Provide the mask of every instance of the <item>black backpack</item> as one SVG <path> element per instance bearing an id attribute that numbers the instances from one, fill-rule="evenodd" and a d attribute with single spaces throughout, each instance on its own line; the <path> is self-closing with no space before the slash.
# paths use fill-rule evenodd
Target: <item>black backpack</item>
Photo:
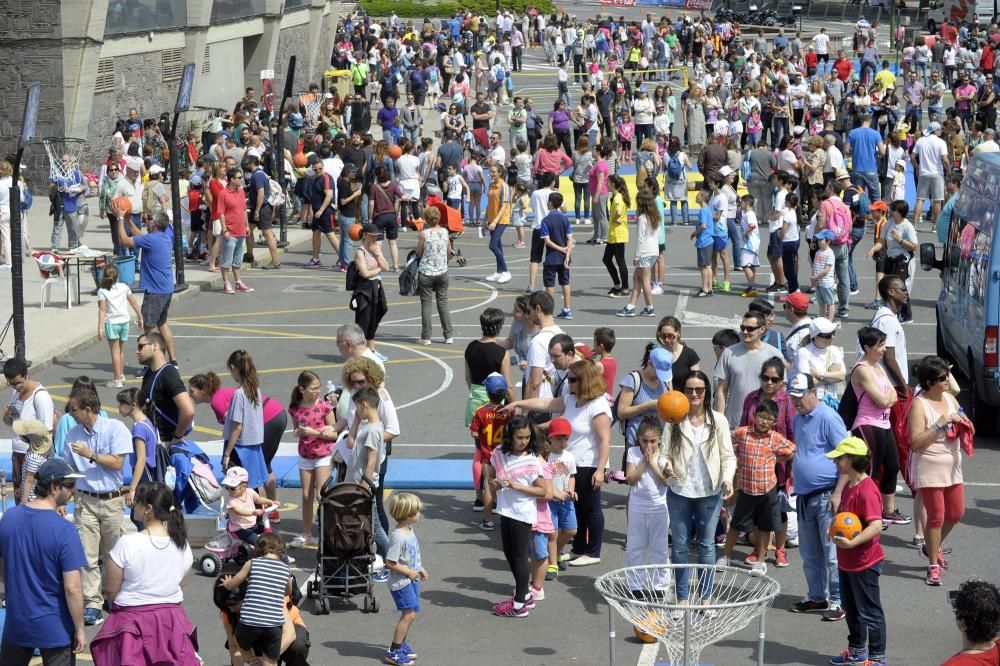
<path id="1" fill-rule="evenodd" d="M 612 425 L 617 422 L 622 435 L 626 435 L 628 420 L 619 420 L 618 416 L 618 412 L 621 396 L 621 389 L 615 397 L 611 407 L 612 415 Z M 635 388 L 632 399 L 632 405 L 635 405 L 635 399 L 641 387 L 641 377 L 639 371 L 633 371 L 628 374 L 633 378 Z"/>
<path id="2" fill-rule="evenodd" d="M 399 291 L 401 296 L 412 296 L 417 294 L 418 288 L 418 273 L 420 261 L 416 257 L 416 252 L 411 250 L 407 256 L 406 264 L 399 276 Z"/>
<path id="3" fill-rule="evenodd" d="M 851 382 L 854 370 L 847 377 L 846 387 L 840 401 L 837 411 L 844 423 L 846 428 L 850 430 L 857 415 L 859 404 L 858 397 Z"/>
<path id="4" fill-rule="evenodd" d="M 174 488 L 176 481 L 176 471 L 172 463 L 170 453 L 164 445 L 156 444 L 154 453 L 155 459 L 155 467 L 151 468 L 148 463 L 143 472 L 143 481 L 149 483 L 161 483 L 172 489 Z"/>

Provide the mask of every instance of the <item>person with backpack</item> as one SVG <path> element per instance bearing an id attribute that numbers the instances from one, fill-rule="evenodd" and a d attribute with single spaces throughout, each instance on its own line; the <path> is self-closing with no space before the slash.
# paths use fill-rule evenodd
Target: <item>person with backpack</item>
<path id="1" fill-rule="evenodd" d="M 432 317 L 431 306 L 432 298 L 436 301 L 438 313 L 442 328 L 444 344 L 453 344 L 452 329 L 448 304 L 448 288 L 449 284 L 448 263 L 453 254 L 448 234 L 448 229 L 440 226 L 440 210 L 428 205 L 421 214 L 427 227 L 420 231 L 415 252 L 419 265 L 417 279 L 418 289 L 421 305 L 421 335 L 416 343 L 423 345 L 431 345 Z"/>
<path id="2" fill-rule="evenodd" d="M 665 348 L 651 342 L 646 347 L 639 368 L 625 375 L 619 383 L 619 391 L 612 405 L 612 414 L 625 440 L 626 449 L 637 444 L 636 433 L 643 420 L 647 418 L 659 418 L 656 409 L 658 399 L 666 392 L 670 390 L 673 379 L 674 355 Z"/>
<path id="3" fill-rule="evenodd" d="M 816 231 L 827 229 L 831 231 L 834 237 L 831 243 L 835 261 L 834 270 L 837 280 L 837 302 L 836 317 L 845 318 L 849 313 L 851 291 L 850 290 L 849 259 L 852 225 L 851 211 L 840 196 L 850 176 L 845 169 L 837 169 L 835 181 L 831 181 L 820 196 L 820 205 Z"/>
<path id="4" fill-rule="evenodd" d="M 136 492 L 140 485 L 156 482 L 165 483 L 167 468 L 161 462 L 169 462 L 169 455 L 164 447 L 160 447 L 158 435 L 144 412 L 137 404 L 138 389 L 133 387 L 120 391 L 116 396 L 119 414 L 122 418 L 130 418 L 134 422 L 131 429 L 134 451 L 129 456 L 133 470 L 125 505 L 131 508 L 130 520 L 140 532 L 144 526 L 135 517 L 135 500 Z M 161 448 L 166 457 L 158 455 Z"/>
<path id="5" fill-rule="evenodd" d="M 353 64 L 350 69 L 350 73 L 356 96 L 363 100 L 367 99 L 367 88 L 369 73 L 369 67 L 366 61 L 362 58 Z"/>
<path id="6" fill-rule="evenodd" d="M 863 185 L 851 185 L 842 192 L 842 200 L 849 207 L 852 218 L 852 223 L 849 240 L 848 261 L 848 268 L 851 296 L 859 292 L 857 276 L 853 261 L 853 254 L 856 246 L 864 237 L 868 221 L 871 217 L 871 211 L 872 201 L 869 197 Z"/>
<path id="7" fill-rule="evenodd" d="M 671 226 L 677 226 L 676 212 L 678 202 L 681 208 L 681 224 L 685 224 L 689 221 L 688 186 L 687 172 L 692 166 L 690 159 L 686 153 L 681 150 L 680 139 L 676 136 L 672 136 L 668 145 L 665 168 L 666 177 L 665 190 L 665 198 L 670 202 L 670 218 Z"/>

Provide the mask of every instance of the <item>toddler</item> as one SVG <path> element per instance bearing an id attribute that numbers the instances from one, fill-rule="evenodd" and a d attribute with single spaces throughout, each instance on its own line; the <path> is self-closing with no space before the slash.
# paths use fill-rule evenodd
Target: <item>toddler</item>
<path id="1" fill-rule="evenodd" d="M 255 528 L 257 524 L 257 517 L 264 514 L 263 506 L 278 506 L 280 502 L 266 498 L 261 498 L 256 491 L 248 487 L 248 471 L 242 467 L 234 466 L 229 468 L 221 484 L 227 493 L 226 508 L 229 516 L 230 528 L 233 534 L 243 541 L 252 545 L 258 545 L 259 538 Z"/>
<path id="2" fill-rule="evenodd" d="M 546 578 L 555 577 L 559 571 L 565 571 L 570 554 L 563 555 L 563 550 L 576 534 L 577 524 L 574 502 L 577 498 L 575 490 L 576 458 L 565 450 L 572 431 L 569 421 L 563 417 L 556 417 L 549 423 L 548 438 L 550 449 L 548 461 L 550 467 L 553 498 L 549 501 L 550 513 L 554 530 L 549 539 L 549 562 Z"/>
<path id="3" fill-rule="evenodd" d="M 757 297 L 759 293 L 756 283 L 756 273 L 759 266 L 759 253 L 760 237 L 758 221 L 754 209 L 754 198 L 750 193 L 742 197 L 740 201 L 741 220 L 740 227 L 743 244 L 740 249 L 740 265 L 747 279 L 748 287 L 741 293 L 741 297 L 750 298 Z"/>
<path id="4" fill-rule="evenodd" d="M 617 127 L 617 132 L 619 147 L 619 153 L 622 160 L 632 160 L 632 140 L 634 136 L 635 128 L 634 124 L 628 111 L 624 111 L 621 115 Z"/>
<path id="5" fill-rule="evenodd" d="M 389 546 L 385 561 L 389 574 L 388 582 L 391 595 L 401 615 L 396 625 L 390 647 L 384 654 L 383 662 L 397 666 L 409 666 L 418 657 L 406 641 L 410 628 L 420 610 L 420 584 L 429 577 L 422 565 L 419 543 L 412 527 L 421 517 L 422 502 L 417 496 L 410 493 L 400 493 L 391 497 L 388 503 L 389 513 L 397 524 L 389 539 Z"/>

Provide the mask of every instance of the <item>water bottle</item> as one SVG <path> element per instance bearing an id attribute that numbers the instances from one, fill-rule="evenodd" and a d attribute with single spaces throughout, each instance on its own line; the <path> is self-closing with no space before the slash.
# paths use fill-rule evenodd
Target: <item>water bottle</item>
<path id="1" fill-rule="evenodd" d="M 336 384 L 331 380 L 326 383 L 326 390 L 324 395 L 327 399 L 336 392 L 337 388 Z"/>

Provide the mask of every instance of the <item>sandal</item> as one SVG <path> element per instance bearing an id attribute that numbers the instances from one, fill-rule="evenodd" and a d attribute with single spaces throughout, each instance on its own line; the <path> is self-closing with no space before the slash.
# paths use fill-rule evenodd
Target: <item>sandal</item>
<path id="1" fill-rule="evenodd" d="M 712 296 L 714 292 L 712 291 L 699 290 L 695 295 L 694 297 L 697 298 L 703 298 Z"/>

